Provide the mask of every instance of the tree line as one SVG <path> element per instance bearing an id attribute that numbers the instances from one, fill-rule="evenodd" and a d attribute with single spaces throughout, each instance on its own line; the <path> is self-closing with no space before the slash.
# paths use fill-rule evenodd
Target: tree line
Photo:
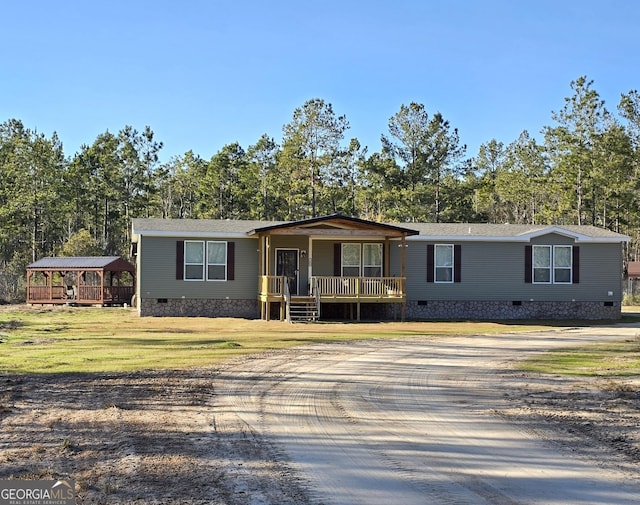
<path id="1" fill-rule="evenodd" d="M 55 133 L 49 137 L 28 128 L 17 118 L 0 123 L 0 299 L 21 299 L 25 266 L 40 257 L 52 255 L 129 255 L 130 221 L 134 217 L 294 220 L 336 213 L 384 222 L 474 222 L 544 224 L 590 224 L 629 235 L 632 240 L 624 250 L 625 260 L 640 260 L 640 95 L 635 89 L 623 94 L 615 112 L 608 110 L 590 80 L 583 76 L 570 83 L 571 93 L 560 110 L 551 114 L 552 124 L 543 128 L 541 143 L 525 131 L 508 144 L 493 138 L 482 145 L 475 156 L 469 156 L 458 132 L 438 111 L 430 115 L 423 105 L 414 102 L 404 105 L 388 120 L 388 131 L 381 135 L 381 150 L 372 153 L 356 139 L 346 136 L 349 126 L 346 116 L 334 113 L 332 105 L 316 97 L 295 110 L 291 121 L 283 126 L 281 140 L 264 134 L 252 145 L 226 144 L 207 161 L 191 150 L 162 163 L 159 156 L 163 146 L 148 126 L 141 132 L 128 125 L 116 133 L 106 131 L 70 157 L 64 155 L 62 142 Z"/>

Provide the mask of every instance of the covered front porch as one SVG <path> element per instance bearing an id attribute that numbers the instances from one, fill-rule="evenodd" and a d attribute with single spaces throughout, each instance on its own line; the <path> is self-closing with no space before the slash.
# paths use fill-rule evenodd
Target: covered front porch
<path id="1" fill-rule="evenodd" d="M 404 304 L 406 300 L 404 288 L 405 277 L 350 277 L 312 276 L 310 291 L 307 295 L 292 295 L 289 289 L 289 278 L 282 276 L 261 276 L 259 295 L 261 303 L 261 318 L 269 320 L 271 312 L 271 303 L 279 303 L 281 320 L 292 320 L 292 311 L 304 312 L 303 317 L 314 320 L 320 318 L 322 303 L 339 303 L 346 304 L 352 314 L 353 308 L 347 304 L 354 304 L 356 308 L 355 318 L 360 321 L 361 315 L 360 311 L 362 303 L 385 303 Z"/>
<path id="2" fill-rule="evenodd" d="M 406 268 L 405 238 L 418 232 L 399 227 L 371 222 L 339 215 L 334 215 L 257 229 L 252 232 L 259 237 L 259 271 L 258 294 L 261 318 L 267 320 L 273 317 L 275 305 L 279 319 L 288 321 L 299 320 L 316 320 L 322 318 L 322 307 L 328 304 L 343 304 L 353 319 L 360 320 L 362 304 L 393 304 L 393 313 L 404 319 L 406 298 L 405 290 Z"/>

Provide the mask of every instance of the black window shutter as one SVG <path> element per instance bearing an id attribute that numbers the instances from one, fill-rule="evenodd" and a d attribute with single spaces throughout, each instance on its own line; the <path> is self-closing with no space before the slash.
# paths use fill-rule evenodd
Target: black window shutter
<path id="1" fill-rule="evenodd" d="M 434 244 L 427 244 L 427 253 L 426 258 L 427 266 L 426 264 L 427 272 L 427 282 L 434 282 Z"/>
<path id="2" fill-rule="evenodd" d="M 341 243 L 334 243 L 334 276 L 341 276 Z"/>
<path id="3" fill-rule="evenodd" d="M 524 277 L 525 283 L 532 283 L 532 246 L 528 245 L 525 248 L 524 273 Z"/>
<path id="4" fill-rule="evenodd" d="M 461 283 L 461 245 L 454 245 L 454 283 Z"/>
<path id="5" fill-rule="evenodd" d="M 580 280 L 580 267 L 579 263 L 580 257 L 580 250 L 579 246 L 573 246 L 572 271 L 572 283 L 578 284 Z"/>
<path id="6" fill-rule="evenodd" d="M 227 242 L 227 280 L 235 280 L 235 242 Z"/>
<path id="7" fill-rule="evenodd" d="M 184 280 L 184 241 L 176 241 L 176 280 Z"/>

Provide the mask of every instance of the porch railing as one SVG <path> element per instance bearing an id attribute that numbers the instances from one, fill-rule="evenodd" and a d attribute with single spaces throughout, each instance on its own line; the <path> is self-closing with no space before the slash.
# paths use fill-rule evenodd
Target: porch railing
<path id="1" fill-rule="evenodd" d="M 405 278 L 401 277 L 349 277 L 327 276 L 311 276 L 310 284 L 313 288 L 310 294 L 320 301 L 330 299 L 378 299 L 401 300 L 405 297 Z M 286 277 L 278 276 L 261 276 L 259 283 L 259 294 L 264 297 L 283 297 L 285 293 Z"/>
<path id="2" fill-rule="evenodd" d="M 91 286 L 82 285 L 73 287 L 59 286 L 29 286 L 28 291 L 28 302 L 41 301 L 91 302 L 130 302 L 134 292 L 134 286 L 105 286 L 104 289 L 99 286 Z"/>
<path id="3" fill-rule="evenodd" d="M 259 281 L 259 294 L 262 296 L 284 296 L 284 287 L 286 283 L 286 277 L 282 276 L 260 276 Z"/>
<path id="4" fill-rule="evenodd" d="M 66 290 L 64 286 L 30 286 L 28 289 L 28 301 L 37 300 L 47 300 L 51 299 L 55 300 L 59 299 L 61 300 L 67 298 L 67 294 Z"/>
<path id="5" fill-rule="evenodd" d="M 317 287 L 320 298 L 359 298 L 402 299 L 404 296 L 404 285 L 405 279 L 400 277 L 346 277 L 324 276 L 313 276 L 314 283 Z"/>
<path id="6" fill-rule="evenodd" d="M 104 286 L 104 301 L 121 301 L 130 302 L 134 294 L 134 286 Z"/>

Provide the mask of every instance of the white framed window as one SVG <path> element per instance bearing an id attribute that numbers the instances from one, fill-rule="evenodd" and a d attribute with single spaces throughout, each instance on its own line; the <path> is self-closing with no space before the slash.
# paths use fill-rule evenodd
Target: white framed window
<path id="1" fill-rule="evenodd" d="M 351 276 L 356 277 L 360 276 L 361 258 L 361 248 L 359 243 L 342 243 L 342 260 L 341 276 Z"/>
<path id="2" fill-rule="evenodd" d="M 204 271 L 205 245 L 203 241 L 184 241 L 184 279 L 200 281 L 204 280 Z"/>
<path id="3" fill-rule="evenodd" d="M 545 245 L 533 245 L 533 252 L 532 266 L 533 270 L 533 283 L 546 284 L 550 284 L 552 281 L 551 273 L 552 259 L 552 247 Z"/>
<path id="4" fill-rule="evenodd" d="M 434 248 L 434 268 L 435 272 L 434 279 L 436 283 L 454 283 L 454 246 L 449 244 L 436 244 Z"/>
<path id="5" fill-rule="evenodd" d="M 365 243 L 363 246 L 363 275 L 367 277 L 382 277 L 382 244 L 378 243 Z"/>
<path id="6" fill-rule="evenodd" d="M 211 281 L 214 280 L 226 280 L 227 270 L 227 243 L 222 241 L 209 241 L 207 244 L 207 280 Z"/>
<path id="7" fill-rule="evenodd" d="M 553 282 L 560 284 L 572 284 L 573 256 L 573 246 L 557 245 L 553 247 Z"/>
<path id="8" fill-rule="evenodd" d="M 533 245 L 533 252 L 532 264 L 533 272 L 533 283 L 540 284 L 571 284 L 573 281 L 573 247 L 569 245 Z"/>
<path id="9" fill-rule="evenodd" d="M 383 253 L 382 244 L 378 243 L 343 243 L 341 251 L 341 276 L 358 277 L 362 275 L 368 277 L 381 277 L 383 272 Z"/>
<path id="10" fill-rule="evenodd" d="M 211 281 L 223 281 L 227 280 L 227 242 L 221 241 L 187 241 L 184 242 L 184 280 L 191 281 L 204 281 L 205 279 Z"/>

